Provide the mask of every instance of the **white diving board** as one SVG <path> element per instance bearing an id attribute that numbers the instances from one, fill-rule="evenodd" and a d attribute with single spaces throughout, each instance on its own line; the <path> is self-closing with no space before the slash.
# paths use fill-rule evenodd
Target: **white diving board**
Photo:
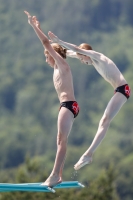
<path id="1" fill-rule="evenodd" d="M 7 183 L 0 183 L 0 192 L 9 192 L 22 191 L 39 192 L 50 192 L 55 193 L 55 189 L 68 188 L 82 188 L 85 186 L 77 181 L 65 181 L 67 182 L 63 182 L 53 187 L 52 188 L 47 186 L 41 185 L 43 183 L 23 183 L 19 184 Z"/>

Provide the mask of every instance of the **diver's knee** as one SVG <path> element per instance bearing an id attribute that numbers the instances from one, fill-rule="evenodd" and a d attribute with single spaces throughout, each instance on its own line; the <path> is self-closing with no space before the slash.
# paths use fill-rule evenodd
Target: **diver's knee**
<path id="1" fill-rule="evenodd" d="M 67 143 L 67 139 L 68 139 L 66 135 L 67 134 L 58 133 L 57 138 L 57 145 L 62 145 Z"/>
<path id="2" fill-rule="evenodd" d="M 111 120 L 110 120 L 109 116 L 105 115 L 104 115 L 100 121 L 100 125 L 102 126 L 109 125 Z"/>

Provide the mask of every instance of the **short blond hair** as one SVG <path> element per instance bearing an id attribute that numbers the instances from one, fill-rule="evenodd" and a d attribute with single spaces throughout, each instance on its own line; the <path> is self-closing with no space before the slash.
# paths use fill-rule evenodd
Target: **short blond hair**
<path id="1" fill-rule="evenodd" d="M 63 58 L 66 59 L 66 54 L 67 50 L 62 47 L 57 43 L 52 43 L 51 45 L 56 52 Z"/>
<path id="2" fill-rule="evenodd" d="M 79 48 L 82 49 L 88 50 L 92 50 L 92 47 L 90 45 L 86 43 L 83 43 L 79 45 Z"/>

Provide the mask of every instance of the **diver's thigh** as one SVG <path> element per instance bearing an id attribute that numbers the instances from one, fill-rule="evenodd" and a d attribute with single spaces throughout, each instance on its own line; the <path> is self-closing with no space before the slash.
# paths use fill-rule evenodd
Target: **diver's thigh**
<path id="1" fill-rule="evenodd" d="M 107 115 L 111 121 L 112 118 L 113 119 L 114 116 L 119 112 L 121 108 L 127 100 L 127 98 L 122 94 L 118 92 L 114 94 L 114 95 L 109 102 L 107 106 L 105 111 L 105 115 Z"/>
<path id="2" fill-rule="evenodd" d="M 74 118 L 74 116 L 72 112 L 68 109 L 64 107 L 63 106 L 60 110 L 58 117 L 58 131 L 62 133 L 69 134 L 73 124 Z"/>

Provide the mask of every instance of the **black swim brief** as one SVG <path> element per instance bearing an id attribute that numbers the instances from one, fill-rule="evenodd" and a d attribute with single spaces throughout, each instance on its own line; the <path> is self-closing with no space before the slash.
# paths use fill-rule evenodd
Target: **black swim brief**
<path id="1" fill-rule="evenodd" d="M 116 88 L 115 93 L 118 92 L 122 93 L 127 99 L 130 97 L 130 88 L 128 84 L 124 84 L 126 85 L 118 86 L 120 87 Z"/>
<path id="2" fill-rule="evenodd" d="M 65 107 L 71 111 L 74 115 L 74 118 L 77 117 L 77 116 L 79 112 L 79 106 L 77 102 L 75 101 L 65 101 L 67 102 L 62 102 L 60 105 L 60 110 L 61 108 L 61 107 Z"/>

